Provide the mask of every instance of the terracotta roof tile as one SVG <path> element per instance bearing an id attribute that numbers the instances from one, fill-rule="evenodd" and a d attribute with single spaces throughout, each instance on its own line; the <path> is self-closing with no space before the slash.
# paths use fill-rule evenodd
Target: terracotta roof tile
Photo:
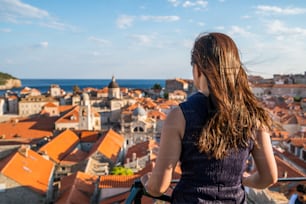
<path id="1" fill-rule="evenodd" d="M 303 147 L 304 144 L 306 144 L 306 138 L 291 138 L 291 144 L 297 147 Z"/>
<path id="2" fill-rule="evenodd" d="M 306 169 L 306 163 L 299 158 L 293 154 L 287 151 L 284 151 L 280 153 L 281 152 L 277 151 L 279 152 L 275 151 L 276 152 L 282 157 L 284 157 L 290 160 L 290 162 L 291 162 L 296 165 L 300 167 L 302 169 Z M 290 166 L 292 166 L 291 164 Z M 306 176 L 305 174 L 304 176 Z"/>
<path id="3" fill-rule="evenodd" d="M 67 165 L 72 165 L 80 162 L 84 160 L 88 155 L 88 153 L 81 150 L 82 149 L 75 148 L 74 150 L 68 153 L 68 155 L 63 158 L 60 162 L 60 164 Z"/>
<path id="4" fill-rule="evenodd" d="M 98 140 L 92 149 L 91 153 L 93 153 L 97 151 L 114 162 L 116 161 L 118 154 L 123 146 L 125 140 L 123 136 L 114 131 L 114 130 L 111 129 L 107 131 L 105 135 Z"/>
<path id="5" fill-rule="evenodd" d="M 51 159 L 57 163 L 59 163 L 66 156 L 75 148 L 79 141 L 79 139 L 77 135 L 73 132 L 71 130 L 67 129 L 53 139 L 48 143 L 39 149 L 39 152 L 43 152 L 48 155 Z"/>
<path id="6" fill-rule="evenodd" d="M 98 90 L 97 92 L 100 93 L 108 93 L 108 87 L 104 87 L 104 88 Z"/>
<path id="7" fill-rule="evenodd" d="M 91 196 L 93 195 L 94 191 L 94 183 L 97 181 L 98 177 L 89 175 L 82 172 L 78 172 L 71 175 L 62 178 L 60 182 L 61 183 L 59 191 L 60 195 L 59 199 L 55 202 L 56 204 L 81 203 L 90 203 Z"/>
<path id="8" fill-rule="evenodd" d="M 59 107 L 59 111 L 62 113 L 70 111 L 75 108 L 75 106 L 69 105 L 60 105 Z"/>
<path id="9" fill-rule="evenodd" d="M 306 84 L 275 84 L 274 83 L 273 88 L 306 88 Z"/>
<path id="10" fill-rule="evenodd" d="M 130 161 L 132 161 L 133 154 L 136 153 L 136 157 L 138 157 L 138 158 L 146 156 L 150 150 L 153 152 L 157 153 L 159 146 L 157 142 L 153 140 L 149 140 L 151 141 L 147 141 L 139 143 L 138 143 L 130 147 L 129 148 L 126 154 L 125 159 L 126 161 L 129 158 Z"/>
<path id="11" fill-rule="evenodd" d="M 153 110 L 149 111 L 147 116 L 153 118 L 163 120 L 165 120 L 167 116 L 166 114 L 160 111 L 156 110 Z"/>
<path id="12" fill-rule="evenodd" d="M 279 177 L 283 177 L 283 176 L 285 173 L 286 172 L 288 178 L 295 177 L 305 177 L 306 175 L 301 172 L 293 167 L 293 166 L 283 160 L 277 155 L 275 155 L 275 157 L 278 169 L 278 173 Z"/>
<path id="13" fill-rule="evenodd" d="M 81 142 L 96 142 L 100 136 L 99 132 L 97 131 L 89 131 L 83 130 L 85 131 L 81 131 L 80 134 L 80 138 Z"/>
<path id="14" fill-rule="evenodd" d="M 49 102 L 45 104 L 44 107 L 59 107 L 57 105 L 51 102 Z"/>
<path id="15" fill-rule="evenodd" d="M 136 179 L 140 178 L 140 175 L 137 174 L 135 175 L 126 176 L 122 175 L 109 175 L 101 176 L 100 178 L 100 182 L 99 187 L 103 189 L 104 188 L 130 188 Z"/>
<path id="16" fill-rule="evenodd" d="M 58 119 L 55 123 L 75 123 L 79 121 L 79 108 L 80 107 L 76 106 L 74 108 L 64 115 Z"/>
<path id="17" fill-rule="evenodd" d="M 261 83 L 257 84 L 251 84 L 251 87 L 264 88 L 272 88 L 273 86 L 273 84 L 266 84 Z"/>
<path id="18" fill-rule="evenodd" d="M 32 189 L 39 193 L 43 194 L 47 192 L 50 179 L 53 173 L 54 167 L 52 162 L 45 159 L 40 155 L 30 149 L 28 149 L 25 147 L 21 147 L 17 152 L 13 153 L 13 156 L 9 157 L 9 161 L 1 168 L 1 173 L 6 176 L 10 178 L 23 186 L 28 186 Z"/>
<path id="19" fill-rule="evenodd" d="M 14 139 L 18 138 L 31 139 L 42 138 L 48 136 L 52 136 L 52 132 L 54 127 L 54 121 L 57 119 L 53 117 L 33 117 L 31 118 L 16 118 L 6 122 L 0 123 L 0 135 L 4 135 L 6 140 L 7 139 Z"/>

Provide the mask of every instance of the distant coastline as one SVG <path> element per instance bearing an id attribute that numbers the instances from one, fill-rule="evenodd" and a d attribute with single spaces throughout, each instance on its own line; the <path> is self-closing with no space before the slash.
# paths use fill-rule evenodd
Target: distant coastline
<path id="1" fill-rule="evenodd" d="M 111 79 L 36 79 L 26 79 L 20 79 L 22 83 L 22 86 L 18 88 L 12 88 L 11 91 L 19 93 L 20 90 L 25 87 L 34 88 L 38 89 L 43 93 L 47 92 L 52 84 L 56 84 L 60 86 L 64 91 L 68 92 L 72 92 L 73 86 L 77 85 L 82 89 L 88 87 L 94 88 L 101 89 L 107 86 L 111 81 Z M 163 87 L 165 87 L 165 83 L 166 79 L 116 79 L 116 81 L 120 87 L 124 88 L 139 89 L 147 89 L 152 88 L 155 83 L 159 84 Z M 6 92 L 6 90 L 1 90 L 0 95 Z"/>
<path id="2" fill-rule="evenodd" d="M 13 76 L 7 73 L 1 72 L 0 70 L 0 90 L 6 90 L 14 88 L 18 88 L 22 86 L 21 80 L 20 80 Z"/>

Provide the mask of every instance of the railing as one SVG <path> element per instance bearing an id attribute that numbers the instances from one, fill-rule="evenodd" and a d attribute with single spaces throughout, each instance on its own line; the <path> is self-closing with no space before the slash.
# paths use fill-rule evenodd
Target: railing
<path id="1" fill-rule="evenodd" d="M 134 183 L 131 188 L 130 193 L 126 201 L 125 200 L 125 204 L 141 204 L 141 200 L 143 196 L 149 197 L 155 199 L 168 202 L 171 202 L 171 196 L 167 195 L 163 195 L 159 197 L 152 196 L 146 192 L 144 187 L 139 179 L 137 180 L 135 180 Z M 278 178 L 278 182 L 291 182 L 306 181 L 306 177 L 294 177 L 290 178 Z M 171 183 L 174 184 L 178 182 L 178 180 L 172 180 Z"/>

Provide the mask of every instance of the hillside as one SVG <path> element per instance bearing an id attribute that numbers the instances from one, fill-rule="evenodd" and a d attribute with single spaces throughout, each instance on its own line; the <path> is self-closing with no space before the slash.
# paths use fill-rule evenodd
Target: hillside
<path id="1" fill-rule="evenodd" d="M 10 74 L 5 73 L 1 72 L 0 73 L 0 90 L 5 90 L 15 88 L 21 87 L 21 81 L 15 77 L 10 75 Z"/>

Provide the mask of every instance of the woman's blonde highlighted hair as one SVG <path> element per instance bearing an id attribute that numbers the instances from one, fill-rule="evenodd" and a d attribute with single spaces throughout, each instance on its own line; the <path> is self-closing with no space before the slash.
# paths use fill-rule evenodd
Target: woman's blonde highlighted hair
<path id="1" fill-rule="evenodd" d="M 258 101 L 249 87 L 247 75 L 241 63 L 237 46 L 229 36 L 221 33 L 209 33 L 200 35 L 196 40 L 192 52 L 191 63 L 197 65 L 202 73 L 206 76 L 211 100 L 213 102 L 214 112 L 212 116 L 203 128 L 202 133 L 199 139 L 198 144 L 199 150 L 208 154 L 217 159 L 221 159 L 229 153 L 229 150 L 247 147 L 252 139 L 256 144 L 255 131 L 262 128 L 266 128 L 270 129 L 272 121 L 269 115 L 265 109 L 261 107 Z"/>

